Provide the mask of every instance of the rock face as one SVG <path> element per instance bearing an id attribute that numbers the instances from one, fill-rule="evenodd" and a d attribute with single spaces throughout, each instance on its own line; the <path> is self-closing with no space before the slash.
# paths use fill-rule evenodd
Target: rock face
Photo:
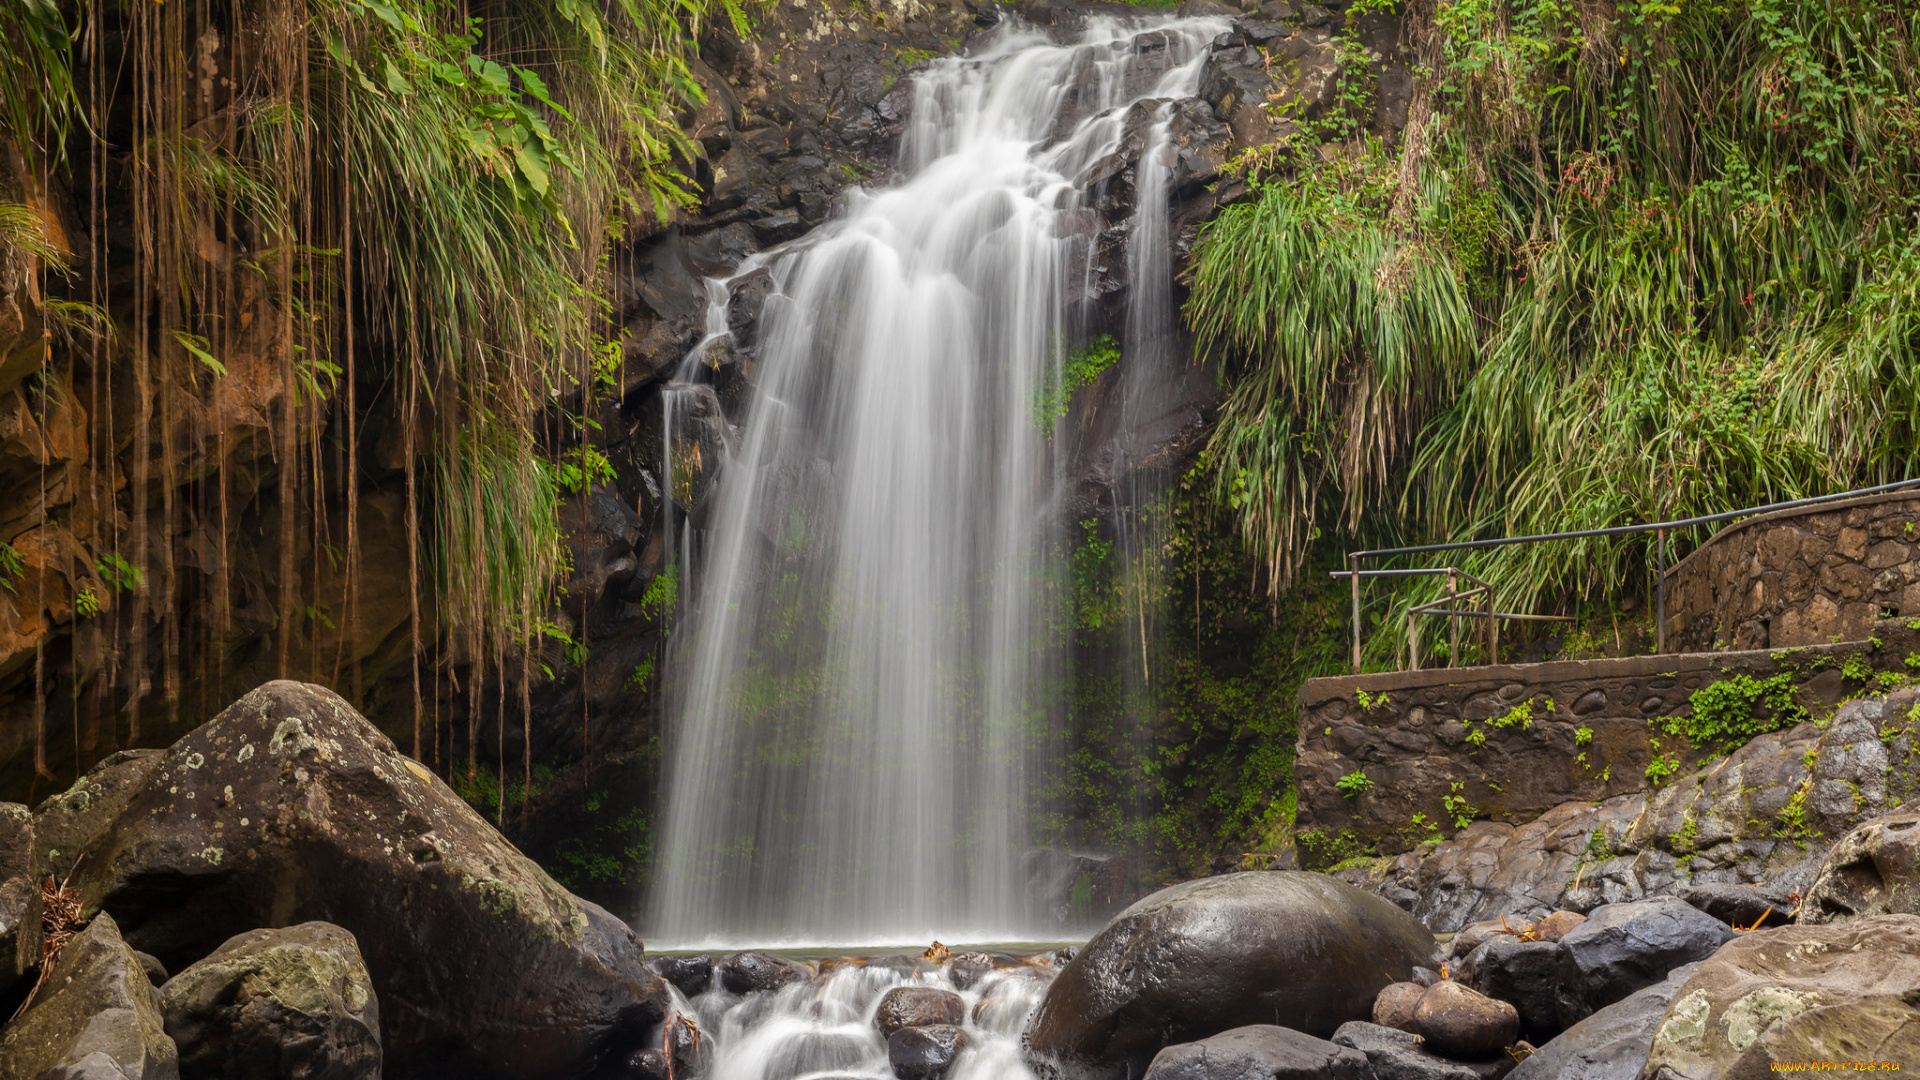
<path id="1" fill-rule="evenodd" d="M 1779 926 L 1791 921 L 1797 905 L 1790 899 L 1758 886 L 1717 883 L 1690 884 L 1677 890 L 1675 895 L 1684 901 L 1731 926 L 1752 928 L 1758 925 Z"/>
<path id="2" fill-rule="evenodd" d="M 1860 918 L 1842 925 L 1786 927 L 1743 934 L 1700 965 L 1669 1003 L 1653 1041 L 1643 1075 L 1738 1080 L 1768 1076 L 1772 1061 L 1912 1061 L 1920 1058 L 1920 1011 L 1913 1002 L 1915 987 L 1920 986 L 1920 916 L 1884 915 Z"/>
<path id="3" fill-rule="evenodd" d="M 1485 996 L 1456 982 L 1444 981 L 1431 988 L 1423 995 L 1415 1009 L 1415 1029 L 1427 1047 L 1445 1056 L 1469 1060 L 1480 1060 L 1493 1057 L 1518 1039 L 1521 1019 L 1512 1004 Z"/>
<path id="4" fill-rule="evenodd" d="M 1375 1080 L 1364 1053 L 1285 1028 L 1269 1025 L 1255 1025 L 1231 1030 L 1201 1041 L 1166 1047 L 1154 1057 L 1143 1080 Z"/>
<path id="5" fill-rule="evenodd" d="M 933 1025 L 960 1025 L 965 1021 L 967 1011 L 964 1000 L 957 994 L 940 989 L 923 987 L 898 987 L 884 994 L 876 1007 L 874 1022 L 884 1038 L 903 1028 Z"/>
<path id="6" fill-rule="evenodd" d="M 1051 985 L 1028 1029 L 1028 1048 L 1036 1056 L 1086 1070 L 1138 1074 L 1162 1047 L 1254 1023 L 1275 1023 L 1324 1037 L 1345 1021 L 1370 1017 L 1375 996 L 1387 982 L 1406 981 L 1415 965 L 1428 963 L 1435 944 L 1426 929 L 1387 902 L 1322 875 L 1279 871 L 1238 873 L 1186 882 L 1151 895 L 1124 911 L 1088 943 Z"/>
<path id="7" fill-rule="evenodd" d="M 1603 906 L 1558 944 L 1561 951 L 1556 1004 L 1561 1025 L 1570 1026 L 1597 1010 L 1665 979 L 1671 969 L 1711 956 L 1735 934 L 1726 924 L 1675 898 L 1658 899 Z"/>
<path id="8" fill-rule="evenodd" d="M 1634 1080 L 1647 1060 L 1648 1050 L 1664 1012 L 1677 991 L 1700 967 L 1697 963 L 1675 968 L 1664 981 L 1650 986 L 1596 1012 L 1537 1049 L 1510 1074 L 1511 1080 Z"/>
<path id="9" fill-rule="evenodd" d="M 652 963 L 654 971 L 690 998 L 705 992 L 711 983 L 714 970 L 713 958 L 703 955 L 656 957 Z"/>
<path id="10" fill-rule="evenodd" d="M 1837 923 L 1863 917 L 1887 914 L 1920 914 L 1920 813 L 1905 810 L 1868 821 L 1847 834 L 1832 848 L 1801 908 L 1799 922 L 1813 925 Z"/>
<path id="11" fill-rule="evenodd" d="M 1353 1022 L 1344 1025 L 1335 1032 L 1332 1041 L 1338 1045 L 1358 1050 L 1366 1056 L 1375 1080 L 1494 1080 L 1507 1074 L 1513 1067 L 1513 1060 L 1505 1055 L 1483 1062 L 1459 1062 L 1442 1057 L 1421 1046 L 1419 1037 L 1411 1033 L 1364 1022 Z"/>
<path id="12" fill-rule="evenodd" d="M 257 930 L 236 936 L 165 984 L 160 993 L 167 1031 L 180 1049 L 180 1064 L 186 1075 L 214 1080 L 246 1080 L 267 1075 L 299 1080 L 375 1080 L 381 1073 L 379 1010 L 372 982 L 352 934 L 328 923 L 310 922 L 279 930 Z"/>
<path id="13" fill-rule="evenodd" d="M 0 1041 L 0 1076 L 30 1080 L 66 1078 L 73 1080 L 180 1080 L 175 1044 L 165 1032 L 156 994 L 132 949 L 124 943 L 111 916 L 101 913 L 63 947 L 53 975 L 25 1014 L 9 1025 Z"/>
<path id="14" fill-rule="evenodd" d="M 1600 803 L 1568 802 L 1521 826 L 1479 820 L 1450 839 L 1364 869 L 1342 870 L 1336 875 L 1404 905 L 1437 932 L 1456 931 L 1484 919 L 1529 920 L 1561 907 L 1585 913 L 1598 905 L 1678 893 L 1690 887 L 1762 886 L 1752 892 L 1781 900 L 1790 892 L 1809 894 L 1829 844 L 1861 823 L 1920 796 L 1920 773 L 1904 765 L 1920 753 L 1920 734 L 1911 715 L 1920 691 L 1908 690 L 1841 703 L 1824 729 L 1811 723 L 1758 737 L 1732 753 L 1650 792 L 1621 795 Z M 1726 920 L 1732 910 L 1710 911 Z"/>
<path id="15" fill-rule="evenodd" d="M 33 816 L 28 808 L 18 803 L 0 803 L 0 996 L 21 978 L 7 960 L 15 954 L 18 933 L 34 891 L 31 864 Z"/>
<path id="16" fill-rule="evenodd" d="M 569 894 L 505 841 L 444 783 L 398 753 L 390 742 L 333 693 L 304 683 L 274 682 L 262 686 L 174 745 L 134 788 L 118 818 L 90 843 L 50 858 L 36 835 L 36 855 L 62 872 L 84 854 L 74 881 L 89 910 L 106 909 L 124 917 L 128 940 L 176 970 L 254 927 L 317 920 L 335 923 L 356 937 L 379 991 L 383 1046 L 390 1076 L 437 1068 L 476 1076 L 545 1077 L 585 1071 L 605 1053 L 625 1056 L 665 1014 L 667 990 L 645 966 L 640 941 L 612 915 Z"/>

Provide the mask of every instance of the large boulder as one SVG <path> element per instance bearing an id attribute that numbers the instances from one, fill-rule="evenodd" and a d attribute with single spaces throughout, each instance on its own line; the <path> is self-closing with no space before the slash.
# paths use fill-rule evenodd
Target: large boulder
<path id="1" fill-rule="evenodd" d="M 732 994 L 745 994 L 778 989 L 792 983 L 805 981 L 810 977 L 807 968 L 802 964 L 763 952 L 747 951 L 730 956 L 718 966 L 716 973 L 723 988 Z"/>
<path id="2" fill-rule="evenodd" d="M 1360 1051 L 1367 1059 L 1375 1080 L 1498 1080 L 1514 1068 L 1514 1060 L 1505 1054 L 1480 1062 L 1463 1062 L 1442 1057 L 1423 1046 L 1420 1037 L 1412 1033 L 1365 1022 L 1351 1022 L 1340 1027 L 1331 1039 L 1335 1044 Z"/>
<path id="3" fill-rule="evenodd" d="M 1587 921 L 1561 939 L 1556 1005 L 1560 1024 L 1568 1028 L 1593 1012 L 1664 979 L 1672 969 L 1710 956 L 1735 934 L 1727 924 L 1674 897 L 1661 898 L 1601 906 L 1592 912 Z"/>
<path id="4" fill-rule="evenodd" d="M 968 1035 L 959 1025 L 943 1025 L 898 1028 L 887 1040 L 889 1066 L 897 1080 L 938 1080 L 949 1072 L 968 1045 Z"/>
<path id="5" fill-rule="evenodd" d="M 619 919 L 569 893 L 521 854 L 427 768 L 402 756 L 391 742 L 339 697 L 320 687 L 280 680 L 263 685 L 175 744 L 139 783 L 112 825 L 83 848 L 59 848 L 56 869 L 82 859 L 74 879 L 89 910 L 108 909 L 123 919 L 129 941 L 178 971 L 245 930 L 319 920 L 353 933 L 379 990 L 383 1048 L 388 1074 L 403 1076 L 426 1071 L 480 1077 L 552 1077 L 584 1072 L 606 1056 L 626 1057 L 665 1015 L 669 991 L 645 966 L 641 943 Z"/>
<path id="6" fill-rule="evenodd" d="M 1376 998 L 1372 1012 L 1372 1023 L 1411 1032 L 1416 1032 L 1415 1014 L 1420 1000 L 1428 990 L 1427 986 L 1419 982 L 1410 981 L 1394 983 L 1382 989 Z"/>
<path id="7" fill-rule="evenodd" d="M 166 983 L 160 993 L 167 1031 L 179 1048 L 181 1067 L 187 1075 L 208 1080 L 249 1080 L 266 1075 L 296 1080 L 378 1080 L 381 1070 L 378 1005 L 372 982 L 353 935 L 325 922 L 311 922 L 277 930 L 256 930 L 235 937 Z"/>
<path id="8" fill-rule="evenodd" d="M 133 950 L 122 940 L 114 920 L 103 912 L 64 945 L 52 975 L 24 1014 L 7 1026 L 0 1040 L 0 1077 L 41 1080 L 179 1080 L 176 1047 L 165 1031 L 157 996 Z"/>
<path id="9" fill-rule="evenodd" d="M 1269 1025 L 1256 1025 L 1234 1029 L 1197 1042 L 1166 1047 L 1154 1057 L 1142 1080 L 1373 1080 L 1373 1074 L 1364 1053 L 1285 1028 Z"/>
<path id="10" fill-rule="evenodd" d="M 1762 925 L 1770 927 L 1785 925 L 1793 920 L 1795 905 L 1793 901 L 1766 888 L 1754 884 L 1700 883 L 1682 886 L 1674 893 L 1680 899 L 1730 925 L 1746 929 Z"/>
<path id="11" fill-rule="evenodd" d="M 1920 916 L 1881 914 L 1831 926 L 1797 926 L 1746 933 L 1703 962 L 1670 1003 L 1656 1032 L 1642 1076 L 1744 1080 L 1771 1076 L 1771 1062 L 1856 1061 L 1920 1062 L 1920 1008 L 1915 1007 L 1916 987 L 1920 987 Z"/>
<path id="12" fill-rule="evenodd" d="M 1700 966 L 1696 963 L 1674 969 L 1666 979 L 1599 1010 L 1540 1047 L 1510 1074 L 1510 1080 L 1633 1080 L 1645 1064 L 1653 1035 L 1671 999 Z"/>
<path id="13" fill-rule="evenodd" d="M 1851 830 L 1831 849 L 1800 909 L 1799 922 L 1811 925 L 1831 924 L 1862 917 L 1887 914 L 1920 914 L 1920 812 L 1910 810 L 1888 814 L 1868 821 Z"/>
<path id="14" fill-rule="evenodd" d="M 1376 994 L 1388 983 L 1408 980 L 1415 965 L 1432 963 L 1434 937 L 1412 917 L 1386 901 L 1323 875 L 1293 871 L 1237 873 L 1191 881 L 1152 894 L 1120 913 L 1078 953 L 1049 988 L 1027 1031 L 1030 1053 L 1079 1070 L 1138 1075 L 1162 1047 L 1253 1024 L 1278 1024 L 1325 1038 L 1346 1021 L 1369 1019 Z"/>

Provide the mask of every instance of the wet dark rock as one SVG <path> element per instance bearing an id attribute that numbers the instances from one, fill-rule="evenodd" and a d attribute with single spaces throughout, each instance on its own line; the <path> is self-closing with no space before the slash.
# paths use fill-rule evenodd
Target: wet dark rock
<path id="1" fill-rule="evenodd" d="M 1420 1037 L 1415 1034 L 1366 1022 L 1351 1022 L 1340 1026 L 1331 1039 L 1336 1044 L 1357 1050 L 1366 1055 L 1375 1080 L 1497 1080 L 1512 1070 L 1514 1062 L 1505 1055 L 1483 1062 L 1460 1062 L 1435 1054 L 1421 1045 Z"/>
<path id="2" fill-rule="evenodd" d="M 1283 871 L 1237 873 L 1185 882 L 1151 895 L 1124 911 L 1095 936 L 1052 983 L 1027 1032 L 1030 1052 L 1084 1070 L 1138 1073 L 1164 1045 L 1198 1040 L 1231 1028 L 1273 1022 L 1315 1035 L 1328 1035 L 1346 1020 L 1370 1017 L 1374 1000 L 1385 983 L 1408 978 L 1414 965 L 1432 963 L 1433 937 L 1407 914 L 1383 900 L 1319 874 Z"/>
<path id="3" fill-rule="evenodd" d="M 901 1028 L 888 1037 L 888 1061 L 894 1076 L 902 1080 L 937 1080 L 947 1073 L 967 1045 L 968 1037 L 962 1028 L 951 1024 Z"/>
<path id="4" fill-rule="evenodd" d="M 1683 886 L 1674 893 L 1678 898 L 1729 925 L 1749 928 L 1758 924 L 1768 926 L 1784 925 L 1791 921 L 1795 907 L 1792 901 L 1765 888 L 1750 884 L 1702 883 Z"/>
<path id="5" fill-rule="evenodd" d="M 641 943 L 621 921 L 567 892 L 505 840 L 442 781 L 410 759 L 336 695 L 320 687 L 280 680 L 267 683 L 182 739 L 148 768 L 115 821 L 93 841 L 49 859 L 36 832 L 36 854 L 62 873 L 80 859 L 73 881 L 87 904 L 121 914 L 128 942 L 180 970 L 235 935 L 266 925 L 325 920 L 354 934 L 377 988 L 387 1071 L 396 1076 L 431 1067 L 475 1076 L 546 1077 L 582 1072 L 606 1054 L 626 1054 L 664 1017 L 669 992 L 645 966 Z"/>
<path id="6" fill-rule="evenodd" d="M 1725 923 L 1676 898 L 1662 897 L 1648 900 L 1603 906 L 1594 910 L 1586 922 L 1562 939 L 1556 1005 L 1560 1022 L 1569 1027 L 1596 1010 L 1662 980 L 1676 967 L 1706 958 L 1735 935 Z"/>
<path id="7" fill-rule="evenodd" d="M 33 818 L 30 810 L 22 804 L 0 802 L 0 998 L 22 977 L 8 959 L 14 956 L 18 931 L 33 895 L 32 856 L 32 838 Z"/>
<path id="8" fill-rule="evenodd" d="M 1510 1005 L 1517 1010 L 1522 1034 L 1535 1043 L 1545 1042 L 1561 1030 L 1556 1003 L 1561 947 L 1557 942 L 1522 941 L 1512 935 L 1501 935 L 1490 940 L 1473 953 L 1471 986 L 1481 993 Z"/>
<path id="9" fill-rule="evenodd" d="M 1902 811 L 1875 818 L 1856 827 L 1833 846 L 1806 896 L 1799 917 L 1800 923 L 1814 925 L 1839 923 L 1864 917 L 1888 914 L 1920 914 L 1920 812 Z"/>
<path id="10" fill-rule="evenodd" d="M 1748 1078 L 1769 1076 L 1771 1062 L 1862 1061 L 1909 1062 L 1920 1058 L 1920 1015 L 1915 988 L 1920 986 L 1920 916 L 1894 914 L 1860 917 L 1838 925 L 1792 926 L 1741 934 L 1704 962 L 1673 996 L 1656 1031 L 1643 1073 L 1649 1076 Z"/>
<path id="11" fill-rule="evenodd" d="M 1517 1039 L 1520 1025 L 1519 1016 L 1513 1005 L 1486 996 L 1456 982 L 1444 981 L 1427 990 L 1415 1008 L 1414 1026 L 1427 1048 L 1445 1056 L 1468 1060 L 1478 1060 L 1495 1056 Z"/>
<path id="12" fill-rule="evenodd" d="M 1667 978 L 1598 1011 L 1539 1047 L 1510 1074 L 1510 1080 L 1634 1080 L 1647 1059 L 1648 1050 L 1661 1018 L 1677 990 L 1700 967 L 1696 962 L 1674 969 Z"/>
<path id="13" fill-rule="evenodd" d="M 1423 987 L 1430 987 L 1440 980 L 1440 974 L 1432 968 L 1417 966 L 1412 970 L 1411 981 Z"/>
<path id="14" fill-rule="evenodd" d="M 1257 1025 L 1234 1029 L 1194 1043 L 1170 1046 L 1157 1053 L 1142 1080 L 1374 1080 L 1365 1054 L 1294 1030 L 1268 1025 Z"/>
<path id="15" fill-rule="evenodd" d="M 810 977 L 804 965 L 762 952 L 746 951 L 729 957 L 719 965 L 717 973 L 722 986 L 731 993 L 742 994 L 774 990 L 796 982 L 804 981 Z"/>
<path id="16" fill-rule="evenodd" d="M 635 1051 L 627 1057 L 624 1068 L 627 1075 L 645 1080 L 667 1080 L 669 1074 L 667 1056 L 662 1050 L 656 1047 L 646 1047 Z"/>
<path id="17" fill-rule="evenodd" d="M 1422 996 L 1427 992 L 1428 986 L 1415 981 L 1393 983 L 1381 990 L 1375 1001 L 1372 1012 L 1372 1022 L 1378 1025 L 1416 1033 L 1415 1011 Z"/>
<path id="18" fill-rule="evenodd" d="M 960 996 L 949 991 L 926 987 L 903 987 L 889 990 L 877 1004 L 874 1022 L 883 1038 L 890 1038 L 894 1032 L 906 1027 L 962 1024 L 966 1017 L 966 1004 Z"/>
<path id="19" fill-rule="evenodd" d="M 0 1045 L 0 1076 L 33 1080 L 175 1080 L 180 1076 L 175 1045 L 166 1034 L 156 995 L 132 949 L 125 944 L 112 917 L 102 912 L 64 946 L 53 975 L 26 1013 L 6 1026 Z"/>
<path id="20" fill-rule="evenodd" d="M 959 954 L 951 959 L 947 967 L 948 979 L 959 990 L 971 989 L 995 969 L 996 965 L 991 957 L 980 953 Z"/>
<path id="21" fill-rule="evenodd" d="M 652 966 L 654 971 L 690 998 L 705 992 L 711 984 L 715 965 L 711 956 L 703 955 L 679 955 L 652 958 Z"/>
<path id="22" fill-rule="evenodd" d="M 311 922 L 278 930 L 257 930 L 236 936 L 165 984 L 159 991 L 167 1032 L 179 1048 L 180 1065 L 185 1075 L 210 1080 L 242 1080 L 270 1076 L 301 1080 L 364 1080 L 381 1075 L 379 1008 L 372 982 L 353 935 L 329 923 Z"/>
<path id="23" fill-rule="evenodd" d="M 167 970 L 158 958 L 148 953 L 135 951 L 136 959 L 140 962 L 150 981 L 156 987 L 161 987 L 168 981 L 169 977 Z"/>

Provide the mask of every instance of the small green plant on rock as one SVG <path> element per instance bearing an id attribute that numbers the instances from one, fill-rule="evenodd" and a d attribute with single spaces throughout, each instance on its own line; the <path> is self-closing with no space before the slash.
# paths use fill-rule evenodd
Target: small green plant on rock
<path id="1" fill-rule="evenodd" d="M 1864 656 L 1856 654 L 1847 657 L 1842 665 L 1841 670 L 1845 678 L 1851 681 L 1866 683 L 1873 680 L 1875 672 L 1871 665 Z"/>
<path id="2" fill-rule="evenodd" d="M 1390 695 L 1384 692 L 1377 695 L 1370 695 L 1366 691 L 1356 689 L 1356 700 L 1363 711 L 1370 712 L 1379 707 L 1387 705 L 1391 702 Z"/>
<path id="3" fill-rule="evenodd" d="M 1453 782 L 1449 795 L 1443 796 L 1442 800 L 1444 808 L 1453 819 L 1456 829 L 1463 829 L 1470 825 L 1479 812 L 1476 808 L 1471 805 L 1463 795 L 1464 782 Z"/>
<path id="4" fill-rule="evenodd" d="M 1574 738 L 1576 746 L 1586 746 L 1591 744 L 1595 735 L 1591 727 L 1583 725 L 1575 731 Z"/>
<path id="5" fill-rule="evenodd" d="M 1645 770 L 1645 776 L 1649 783 L 1656 787 L 1660 786 L 1680 768 L 1680 761 L 1676 754 L 1657 754 L 1650 761 Z"/>
<path id="6" fill-rule="evenodd" d="M 1793 700 L 1793 675 L 1783 671 L 1761 681 L 1746 675 L 1732 676 L 1690 693 L 1688 715 L 1669 718 L 1660 723 L 1667 736 L 1684 735 L 1694 747 L 1711 747 L 1722 754 L 1738 748 L 1758 735 L 1792 726 L 1808 717 L 1806 711 Z"/>
<path id="7" fill-rule="evenodd" d="M 1361 770 L 1356 770 L 1337 779 L 1334 784 L 1347 797 L 1351 798 L 1370 790 L 1374 787 L 1374 782 Z"/>
<path id="8" fill-rule="evenodd" d="M 99 613 L 99 603 L 98 598 L 92 585 L 86 585 L 75 594 L 73 602 L 73 609 L 77 618 L 91 618 Z"/>

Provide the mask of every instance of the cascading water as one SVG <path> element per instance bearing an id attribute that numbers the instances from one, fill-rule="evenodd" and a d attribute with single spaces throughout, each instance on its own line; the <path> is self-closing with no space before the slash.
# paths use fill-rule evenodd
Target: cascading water
<path id="1" fill-rule="evenodd" d="M 1210 40 L 1228 26 L 1223 18 L 1136 23 L 1096 18 L 1070 46 L 1009 26 L 975 57 L 937 61 L 917 79 L 898 183 L 850 195 L 843 215 L 799 242 L 749 259 L 731 280 L 766 273 L 772 285 L 757 322 L 757 391 L 722 471 L 689 600 L 693 620 L 677 637 L 661 859 L 645 928 L 656 948 L 788 942 L 873 944 L 1013 940 L 1031 936 L 1020 874 L 1028 800 L 1054 749 L 1048 723 L 1061 643 L 1055 566 L 1063 472 L 1048 395 L 1059 393 L 1063 355 L 1086 332 L 1070 303 L 1092 265 L 1088 171 L 1120 149 L 1130 108 L 1152 109 L 1155 120 L 1136 190 L 1133 308 L 1126 337 L 1158 352 L 1170 328 L 1163 101 L 1193 96 Z M 715 282 L 708 336 L 684 369 L 688 377 L 727 331 L 726 282 Z M 693 393 L 686 376 L 668 394 Z"/>

